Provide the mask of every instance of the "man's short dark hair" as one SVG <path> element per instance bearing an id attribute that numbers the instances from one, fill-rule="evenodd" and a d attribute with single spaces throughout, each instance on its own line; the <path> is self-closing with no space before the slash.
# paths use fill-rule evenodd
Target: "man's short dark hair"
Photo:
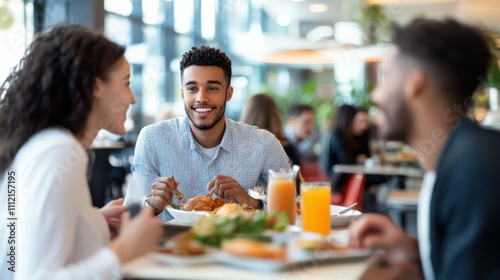
<path id="1" fill-rule="evenodd" d="M 436 77 L 437 85 L 447 94 L 450 101 L 461 104 L 469 99 L 481 83 L 486 80 L 486 76 L 492 59 L 486 38 L 479 30 L 471 26 L 460 23 L 454 19 L 438 20 L 428 20 L 418 19 L 403 27 L 394 26 L 393 43 L 399 50 L 403 56 L 409 57 L 423 66 L 425 70 L 429 72 L 431 77 Z"/>
<path id="2" fill-rule="evenodd" d="M 232 64 L 230 59 L 224 52 L 219 49 L 214 48 L 207 46 L 202 45 L 201 47 L 192 47 L 192 49 L 188 51 L 184 54 L 180 62 L 181 80 L 184 70 L 191 65 L 200 66 L 214 66 L 222 68 L 225 76 L 228 82 L 228 87 L 231 83 L 231 79 L 232 73 L 231 64 Z"/>
<path id="3" fill-rule="evenodd" d="M 288 108 L 287 115 L 289 117 L 296 117 L 300 116 L 303 112 L 309 111 L 314 113 L 314 109 L 311 106 L 303 104 L 293 104 Z"/>

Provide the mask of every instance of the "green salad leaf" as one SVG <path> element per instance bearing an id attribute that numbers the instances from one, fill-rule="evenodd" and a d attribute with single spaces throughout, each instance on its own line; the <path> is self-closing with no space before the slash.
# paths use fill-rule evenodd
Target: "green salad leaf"
<path id="1" fill-rule="evenodd" d="M 216 216 L 212 215 L 201 219 L 192 228 L 196 240 L 207 246 L 220 247 L 223 241 L 235 238 L 245 238 L 260 241 L 269 241 L 269 237 L 263 235 L 265 230 L 284 231 L 288 224 L 288 219 L 286 213 L 274 213 L 270 214 L 261 210 L 257 210 L 252 213 L 247 213 L 231 216 Z"/>

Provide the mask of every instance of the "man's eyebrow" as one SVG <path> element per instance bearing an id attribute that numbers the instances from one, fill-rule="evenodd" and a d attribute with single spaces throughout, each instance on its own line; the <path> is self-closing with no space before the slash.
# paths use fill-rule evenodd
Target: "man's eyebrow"
<path id="1" fill-rule="evenodd" d="M 210 84 L 217 84 L 222 86 L 222 83 L 220 81 L 216 80 L 208 80 L 207 83 Z"/>
<path id="2" fill-rule="evenodd" d="M 195 81 L 188 81 L 184 84 L 185 86 L 190 85 L 195 85 L 198 83 Z"/>

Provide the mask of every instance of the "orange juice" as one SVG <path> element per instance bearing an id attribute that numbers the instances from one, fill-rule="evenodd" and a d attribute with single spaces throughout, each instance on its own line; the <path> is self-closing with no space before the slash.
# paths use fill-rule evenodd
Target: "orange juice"
<path id="1" fill-rule="evenodd" d="M 276 178 L 270 177 L 268 185 L 267 196 L 268 208 L 268 212 L 285 212 L 288 214 L 289 224 L 291 225 L 295 224 L 296 200 L 296 189 L 295 180 L 290 178 L 280 177 Z"/>
<path id="2" fill-rule="evenodd" d="M 304 231 L 315 232 L 325 235 L 330 234 L 330 211 L 331 189 L 329 182 L 315 182 L 313 183 L 301 183 L 301 206 L 302 228 Z"/>

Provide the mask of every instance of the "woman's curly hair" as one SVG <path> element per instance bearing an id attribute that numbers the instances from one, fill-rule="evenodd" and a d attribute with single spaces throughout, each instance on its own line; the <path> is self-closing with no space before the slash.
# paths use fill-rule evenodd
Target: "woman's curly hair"
<path id="1" fill-rule="evenodd" d="M 0 174 L 5 172 L 22 146 L 31 136 L 48 127 L 64 127 L 77 136 L 83 133 L 93 102 L 93 91 L 97 77 L 106 82 L 107 75 L 124 54 L 125 48 L 110 41 L 103 36 L 79 25 L 66 24 L 56 26 L 48 32 L 37 35 L 33 42 L 28 46 L 22 59 L 3 83 L 0 88 Z"/>

